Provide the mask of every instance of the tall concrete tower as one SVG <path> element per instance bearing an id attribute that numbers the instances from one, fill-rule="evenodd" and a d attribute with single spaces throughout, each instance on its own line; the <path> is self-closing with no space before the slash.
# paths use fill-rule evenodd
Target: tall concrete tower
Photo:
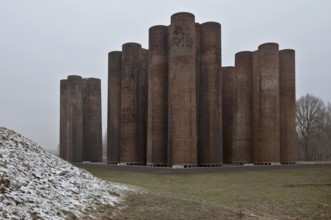
<path id="1" fill-rule="evenodd" d="M 295 51 L 288 49 L 286 50 L 281 50 L 279 54 L 279 70 L 280 104 L 280 159 L 281 163 L 290 164 L 295 163 L 296 159 L 296 111 L 295 88 Z"/>
<path id="2" fill-rule="evenodd" d="M 200 81 L 200 65 L 201 39 L 201 25 L 198 23 L 196 23 L 195 28 L 195 50 L 196 56 L 195 54 L 196 60 L 195 59 L 196 71 L 196 96 L 197 110 L 196 114 L 197 128 L 197 132 L 200 132 L 199 131 L 199 99 Z M 197 155 L 199 155 L 199 148 L 198 151 Z M 197 141 L 199 139 L 197 135 Z M 198 133 L 196 134 L 199 135 Z"/>
<path id="3" fill-rule="evenodd" d="M 86 78 L 88 79 L 83 79 L 84 83 L 83 94 L 83 102 L 84 106 L 83 113 L 83 139 L 84 137 L 83 146 L 83 160 L 85 161 L 102 162 L 102 131 L 101 108 L 101 80 L 94 78 Z"/>
<path id="4" fill-rule="evenodd" d="M 139 74 L 138 85 L 138 103 L 139 101 L 138 108 L 138 124 L 139 122 L 138 129 L 138 149 L 137 153 L 139 154 L 137 158 L 142 158 L 142 161 L 145 166 L 146 164 L 147 142 L 147 120 L 148 98 L 148 53 L 149 53 L 147 49 L 141 49 L 140 57 L 141 67 Z"/>
<path id="5" fill-rule="evenodd" d="M 68 150 L 67 156 L 67 160 L 71 162 L 79 162 L 83 161 L 83 96 L 82 91 L 83 81 L 81 76 L 71 75 L 67 79 L 67 92 L 68 90 L 67 99 L 67 119 L 68 127 L 67 125 L 68 132 L 67 136 L 68 140 L 67 150 Z"/>
<path id="6" fill-rule="evenodd" d="M 257 143 L 254 149 L 254 159 L 256 164 L 261 164 L 280 163 L 280 130 L 279 111 L 280 107 L 279 102 L 279 48 L 277 43 L 267 43 L 259 46 L 258 51 L 258 63 L 259 83 L 258 106 L 258 110 L 259 114 L 257 131 L 258 137 Z"/>
<path id="7" fill-rule="evenodd" d="M 235 68 L 231 66 L 225 67 L 220 68 L 220 74 L 222 74 L 222 81 L 221 85 L 222 91 L 222 123 L 223 129 L 222 127 L 223 135 L 223 159 L 224 163 L 232 163 L 233 133 L 233 112 L 234 100 L 235 78 Z"/>
<path id="8" fill-rule="evenodd" d="M 168 39 L 167 41 L 168 26 L 154 26 L 149 29 L 149 70 L 148 79 L 149 83 L 148 90 L 148 111 L 147 154 L 147 165 L 152 166 L 167 166 L 167 150 L 168 118 Z"/>
<path id="9" fill-rule="evenodd" d="M 67 115 L 67 92 L 68 94 L 67 87 L 67 80 L 61 80 L 60 83 L 60 145 L 59 152 L 60 158 L 65 159 L 63 160 L 68 160 L 68 141 L 67 132 L 68 134 L 67 128 L 68 124 Z"/>
<path id="10" fill-rule="evenodd" d="M 118 51 L 113 51 L 108 54 L 108 116 L 107 139 L 107 163 L 116 164 L 120 162 L 120 143 L 121 131 L 120 127 L 121 123 L 121 82 L 122 60 L 122 52 Z"/>
<path id="11" fill-rule="evenodd" d="M 219 73 L 219 69 L 221 65 L 221 25 L 216 22 L 208 22 L 200 25 L 201 36 L 200 49 L 199 96 L 198 108 L 199 110 L 198 149 L 198 162 L 200 166 L 217 166 L 223 163 L 222 148 L 222 122 L 221 99 L 221 76 Z"/>
<path id="12" fill-rule="evenodd" d="M 144 158 L 138 157 L 141 155 L 139 151 L 139 143 L 138 139 L 139 131 L 138 133 L 139 127 L 139 75 L 141 72 L 141 45 L 136 43 L 127 43 L 122 45 L 122 67 L 121 90 L 121 137 L 120 162 L 130 165 L 140 164 L 144 164 Z"/>
<path id="13" fill-rule="evenodd" d="M 257 50 L 253 52 L 252 59 L 252 102 L 253 108 L 252 106 L 253 114 L 253 158 L 255 162 L 255 153 L 254 152 L 258 146 L 258 138 L 259 134 L 258 131 L 259 113 L 258 109 L 259 105 L 258 106 L 259 100 L 259 72 L 258 57 L 259 53 Z"/>
<path id="14" fill-rule="evenodd" d="M 253 127 L 252 84 L 252 52 L 244 51 L 245 52 L 240 52 L 235 55 L 235 77 L 236 85 L 235 83 L 234 106 L 234 116 L 233 120 L 234 124 L 233 137 L 233 144 L 232 159 L 233 163 L 237 163 L 241 164 L 253 162 Z"/>
<path id="15" fill-rule="evenodd" d="M 168 59 L 169 75 L 169 125 L 168 136 L 169 166 L 197 166 L 197 98 L 196 89 L 197 85 L 196 66 L 196 50 L 195 39 L 196 41 L 195 20 L 194 15 L 189 13 L 177 13 L 171 16 L 171 23 L 168 30 L 168 41 L 169 55 Z"/>

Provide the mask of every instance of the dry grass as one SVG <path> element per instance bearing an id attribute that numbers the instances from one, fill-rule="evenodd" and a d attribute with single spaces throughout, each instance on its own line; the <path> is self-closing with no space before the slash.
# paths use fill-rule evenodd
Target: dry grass
<path id="1" fill-rule="evenodd" d="M 331 167 L 322 168 L 292 169 L 266 171 L 229 172 L 190 174 L 151 174 L 131 172 L 88 169 L 93 174 L 107 180 L 137 186 L 143 189 L 145 193 L 129 195 L 125 203 L 126 207 L 116 208 L 114 219 L 331 219 Z"/>

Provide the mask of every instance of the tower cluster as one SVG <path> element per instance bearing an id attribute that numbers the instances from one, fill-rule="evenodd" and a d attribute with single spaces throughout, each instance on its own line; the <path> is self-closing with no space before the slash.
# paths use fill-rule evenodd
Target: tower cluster
<path id="1" fill-rule="evenodd" d="M 193 14 L 183 12 L 172 15 L 170 25 L 159 25 L 149 28 L 149 49 L 143 49 L 139 43 L 124 43 L 121 51 L 113 51 L 108 54 L 108 92 L 107 163 L 114 164 L 158 166 L 178 167 L 219 166 L 225 163 L 245 164 L 250 163 L 262 165 L 277 163 L 293 164 L 296 160 L 295 105 L 295 51 L 290 49 L 280 50 L 278 44 L 274 43 L 261 44 L 256 51 L 243 51 L 235 54 L 235 66 L 222 67 L 221 40 L 221 25 L 216 22 L 197 23 Z M 80 122 L 67 116 L 73 113 L 66 112 L 66 130 Z M 69 103 L 70 95 L 65 96 L 67 100 L 62 100 L 62 80 L 61 83 L 61 123 L 63 112 L 69 111 L 62 102 Z M 72 135 L 65 140 L 75 139 L 72 133 L 63 130 L 61 125 L 61 136 Z M 89 126 L 82 126 L 85 131 Z M 78 113 L 73 117 L 80 117 Z"/>
<path id="2" fill-rule="evenodd" d="M 223 124 L 224 162 L 240 164 L 251 163 L 262 165 L 276 163 L 293 164 L 296 160 L 295 99 L 295 51 L 290 49 L 280 50 L 278 44 L 274 43 L 267 43 L 259 46 L 257 50 L 252 52 L 248 51 L 238 52 L 235 56 L 235 67 L 222 67 L 223 84 L 222 82 L 223 100 L 222 98 L 224 123 Z"/>
<path id="3" fill-rule="evenodd" d="M 93 161 L 98 162 L 102 161 L 102 140 L 101 107 L 101 83 L 100 79 L 92 78 L 82 78 L 81 76 L 71 75 L 65 79 L 60 81 L 60 147 L 59 152 L 61 158 L 71 162 Z"/>
<path id="4" fill-rule="evenodd" d="M 172 14 L 170 26 L 159 25 L 149 28 L 149 50 L 143 49 L 136 43 L 123 44 L 122 51 L 109 52 L 108 147 L 108 163 L 116 164 L 181 167 L 202 166 L 218 166 L 224 163 L 244 164 L 249 163 L 261 164 L 282 163 L 294 163 L 296 159 L 295 146 L 295 63 L 293 50 L 279 50 L 277 43 L 261 44 L 255 52 L 245 51 L 235 54 L 235 67 L 222 67 L 221 58 L 221 25 L 216 22 L 196 23 L 194 15 L 187 13 Z"/>

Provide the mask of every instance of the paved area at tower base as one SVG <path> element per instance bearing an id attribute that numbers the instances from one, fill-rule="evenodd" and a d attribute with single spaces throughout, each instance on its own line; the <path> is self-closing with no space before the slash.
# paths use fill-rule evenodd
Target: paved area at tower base
<path id="1" fill-rule="evenodd" d="M 192 173 L 207 173 L 230 172 L 243 172 L 247 171 L 268 170 L 295 169 L 317 168 L 321 167 L 330 168 L 331 170 L 331 161 L 329 162 L 297 162 L 296 164 L 286 165 L 277 165 L 261 166 L 250 164 L 250 166 L 240 165 L 227 164 L 220 167 L 194 167 L 188 168 L 178 167 L 176 169 L 169 167 L 160 167 L 138 166 L 127 166 L 123 165 L 121 166 L 109 164 L 101 163 L 72 163 L 77 167 L 89 169 L 99 169 L 112 170 L 133 172 L 169 174 Z"/>

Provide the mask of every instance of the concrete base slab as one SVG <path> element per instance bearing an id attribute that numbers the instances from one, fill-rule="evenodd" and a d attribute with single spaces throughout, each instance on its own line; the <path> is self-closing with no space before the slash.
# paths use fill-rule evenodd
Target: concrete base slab
<path id="1" fill-rule="evenodd" d="M 245 163 L 244 166 L 254 166 L 254 163 Z"/>
<path id="2" fill-rule="evenodd" d="M 183 169 L 184 167 L 184 165 L 173 165 L 172 168 L 175 169 Z"/>

